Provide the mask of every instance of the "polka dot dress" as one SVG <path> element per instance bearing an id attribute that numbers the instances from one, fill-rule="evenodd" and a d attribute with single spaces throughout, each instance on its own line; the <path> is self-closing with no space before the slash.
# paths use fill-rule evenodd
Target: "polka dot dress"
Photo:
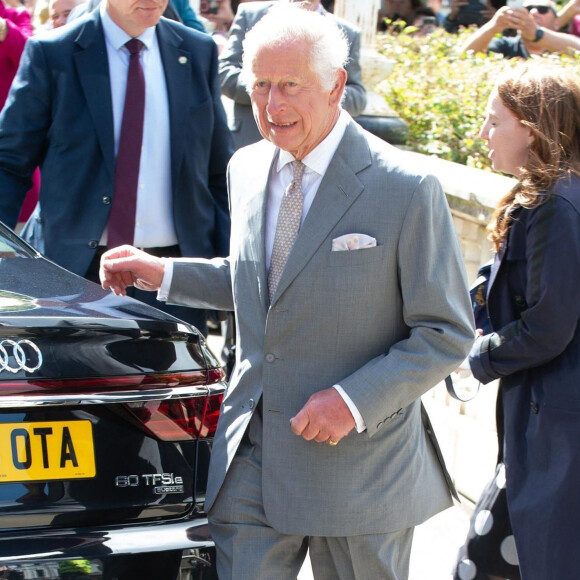
<path id="1" fill-rule="evenodd" d="M 460 550 L 457 564 L 454 574 L 454 580 L 488 580 L 490 575 L 511 580 L 520 580 L 519 564 L 514 538 L 510 524 L 507 506 L 505 468 L 503 464 L 499 464 L 494 477 L 484 490 L 471 518 L 470 527 L 465 544 Z"/>

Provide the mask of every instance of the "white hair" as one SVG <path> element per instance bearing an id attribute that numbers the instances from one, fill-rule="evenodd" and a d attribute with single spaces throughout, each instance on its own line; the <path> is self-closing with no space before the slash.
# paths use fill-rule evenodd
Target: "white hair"
<path id="1" fill-rule="evenodd" d="M 344 69 L 349 57 L 349 47 L 346 35 L 333 18 L 311 11 L 303 9 L 297 4 L 280 0 L 247 34 L 243 43 L 243 60 L 240 80 L 249 93 L 255 79 L 252 67 L 258 53 L 265 48 L 272 48 L 303 43 L 309 48 L 311 69 L 316 75 L 322 87 L 326 90 L 330 90 L 335 86 L 338 69 Z"/>

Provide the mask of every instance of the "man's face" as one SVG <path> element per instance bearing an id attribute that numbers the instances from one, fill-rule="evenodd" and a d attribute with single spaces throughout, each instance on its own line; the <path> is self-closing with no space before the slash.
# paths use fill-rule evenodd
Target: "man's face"
<path id="1" fill-rule="evenodd" d="M 537 25 L 546 29 L 555 31 L 557 28 L 557 17 L 555 13 L 550 9 L 543 6 L 537 6 L 532 4 L 526 6 L 526 10 L 527 9 Z"/>
<path id="2" fill-rule="evenodd" d="M 293 154 L 295 158 L 301 160 L 326 137 L 334 125 L 340 113 L 340 101 L 346 78 L 346 71 L 340 70 L 335 88 L 328 90 L 322 88 L 315 73 L 311 70 L 308 50 L 303 44 L 296 42 L 279 47 L 264 48 L 258 52 L 252 67 L 255 79 L 250 92 L 255 117 L 261 135 L 280 148 Z"/>
<path id="3" fill-rule="evenodd" d="M 114 22 L 132 37 L 137 37 L 147 28 L 157 24 L 167 5 L 168 0 L 107 0 L 107 9 L 108 13 Z"/>
<path id="4" fill-rule="evenodd" d="M 50 5 L 50 18 L 54 29 L 62 26 L 67 23 L 68 16 L 77 3 L 77 0 L 54 0 Z"/>

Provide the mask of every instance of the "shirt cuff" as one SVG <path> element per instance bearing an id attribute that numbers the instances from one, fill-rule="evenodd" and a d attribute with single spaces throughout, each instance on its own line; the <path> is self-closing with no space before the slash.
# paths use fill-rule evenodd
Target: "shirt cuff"
<path id="1" fill-rule="evenodd" d="M 157 295 L 157 300 L 162 301 L 167 301 L 169 293 L 173 275 L 173 261 L 170 259 L 164 259 L 164 275 L 159 289 Z"/>
<path id="2" fill-rule="evenodd" d="M 333 385 L 333 386 L 341 396 L 348 407 L 355 421 L 356 429 L 357 432 L 360 433 L 366 430 L 366 425 L 362 416 L 350 397 L 349 397 L 341 386 L 337 384 Z"/>

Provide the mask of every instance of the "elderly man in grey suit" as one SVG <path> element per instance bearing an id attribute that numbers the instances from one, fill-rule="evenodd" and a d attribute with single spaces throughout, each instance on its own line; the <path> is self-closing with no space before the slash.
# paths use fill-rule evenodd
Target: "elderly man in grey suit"
<path id="1" fill-rule="evenodd" d="M 235 149 L 260 141 L 261 135 L 253 116 L 249 95 L 240 79 L 243 55 L 243 42 L 248 31 L 282 0 L 277 1 L 257 1 L 240 4 L 229 32 L 229 39 L 220 56 L 219 63 L 219 77 L 222 89 L 222 94 L 233 102 L 224 101 Z M 326 11 L 319 0 L 306 0 L 297 3 L 303 8 L 317 12 L 337 22 L 347 36 L 349 48 L 349 57 L 346 64 L 347 82 L 342 107 L 354 117 L 360 115 L 366 107 L 366 91 L 363 84 L 359 58 L 360 50 L 360 31 L 345 21 L 337 18 Z"/>
<path id="2" fill-rule="evenodd" d="M 459 245 L 441 186 L 433 176 L 423 174 L 405 154 L 364 131 L 339 105 L 346 81 L 347 40 L 332 20 L 287 4 L 264 17 L 246 37 L 243 75 L 264 140 L 234 153 L 228 172 L 232 225 L 229 258 L 160 260 L 126 245 L 104 254 L 100 270 L 103 286 L 123 295 L 128 284 L 158 291 L 160 298 L 197 307 L 235 310 L 238 322 L 235 370 L 223 402 L 213 450 L 205 505 L 218 552 L 218 572 L 221 580 L 263 580 L 296 578 L 308 548 L 316 580 L 400 580 L 407 579 L 413 527 L 452 504 L 452 489 L 420 398 L 463 360 L 474 338 L 473 320 Z"/>

